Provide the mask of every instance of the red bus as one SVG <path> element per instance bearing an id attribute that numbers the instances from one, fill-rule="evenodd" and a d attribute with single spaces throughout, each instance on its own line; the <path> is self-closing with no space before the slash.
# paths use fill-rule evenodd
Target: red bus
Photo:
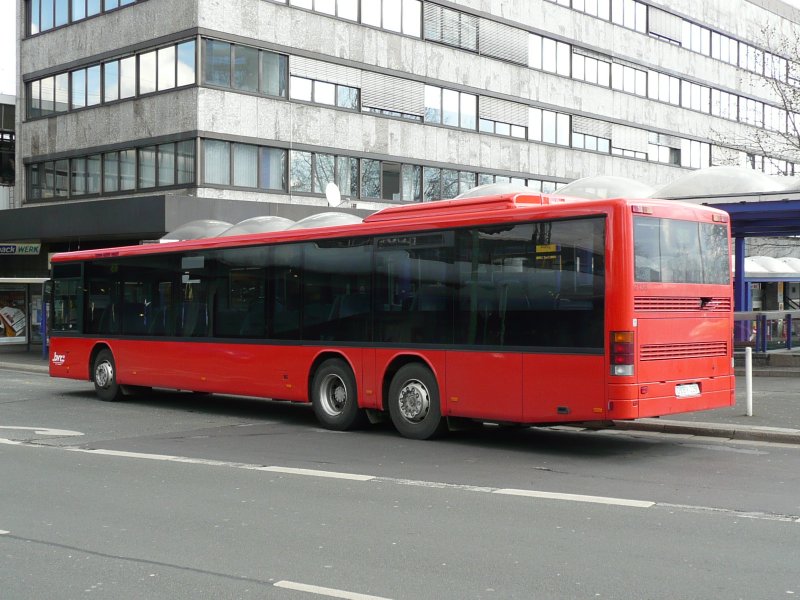
<path id="1" fill-rule="evenodd" d="M 522 424 L 543 424 L 630 419 L 733 405 L 734 395 L 732 335 L 733 323 L 728 214 L 705 206 L 656 200 L 584 200 L 535 195 L 509 194 L 387 208 L 354 224 L 57 254 L 53 258 L 50 376 L 92 381 L 101 400 L 118 400 L 123 393 L 153 387 L 310 402 L 319 421 L 328 428 L 346 430 L 387 415 L 402 435 L 420 440 L 437 435 L 456 419 Z"/>

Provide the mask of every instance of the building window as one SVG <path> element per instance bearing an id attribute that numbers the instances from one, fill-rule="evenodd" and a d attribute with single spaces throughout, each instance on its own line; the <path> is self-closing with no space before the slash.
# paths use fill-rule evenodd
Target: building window
<path id="1" fill-rule="evenodd" d="M 611 88 L 623 91 L 643 97 L 647 97 L 647 72 L 625 65 L 615 63 L 611 65 Z"/>
<path id="2" fill-rule="evenodd" d="M 336 165 L 337 169 L 336 176 L 336 182 L 342 196 L 357 198 L 359 194 L 359 163 L 358 159 L 350 157 L 340 157 L 336 157 Z"/>
<path id="3" fill-rule="evenodd" d="M 175 184 L 175 143 L 160 144 L 157 148 L 157 177 L 158 181 L 157 185 L 160 187 L 167 186 L 171 186 Z"/>
<path id="4" fill-rule="evenodd" d="M 33 81 L 28 84 L 27 113 L 30 118 L 66 112 L 133 97 L 137 95 L 170 89 L 195 83 L 195 41 L 191 40 L 155 50 L 78 69 Z"/>
<path id="5" fill-rule="evenodd" d="M 424 39 L 445 44 L 476 53 L 478 49 L 478 17 L 440 6 L 426 1 L 424 8 Z M 383 0 L 389 2 L 394 0 Z M 361 0 L 365 2 L 369 0 Z"/>
<path id="6" fill-rule="evenodd" d="M 680 105 L 680 80 L 681 79 L 651 70 L 648 74 L 648 96 L 649 98 L 675 105 Z"/>
<path id="7" fill-rule="evenodd" d="M 204 65 L 203 80 L 205 84 L 274 96 L 286 97 L 288 77 L 288 57 L 267 51 L 254 48 L 211 39 L 204 39 L 203 63 Z"/>
<path id="8" fill-rule="evenodd" d="M 498 135 L 523 139 L 527 139 L 527 128 L 525 127 L 488 119 L 481 118 L 479 122 L 479 131 L 487 133 L 494 133 Z"/>
<path id="9" fill-rule="evenodd" d="M 290 192 L 312 192 L 312 152 L 292 151 L 290 154 Z"/>
<path id="10" fill-rule="evenodd" d="M 143 189 L 156 187 L 156 149 L 154 145 L 148 147 L 140 148 L 138 152 L 138 188 Z"/>
<path id="11" fill-rule="evenodd" d="M 529 53 L 528 64 L 530 68 L 536 69 L 569 77 L 571 69 L 571 46 L 568 44 L 534 34 L 530 34 L 529 39 Z"/>
<path id="12" fill-rule="evenodd" d="M 643 33 L 647 33 L 647 6 L 644 4 L 635 0 L 612 0 L 611 14 L 613 23 Z"/>
<path id="13" fill-rule="evenodd" d="M 224 87 L 231 87 L 231 49 L 232 45 L 226 42 L 207 39 L 204 45 L 204 83 Z"/>
<path id="14" fill-rule="evenodd" d="M 575 53 L 572 54 L 572 78 L 585 81 L 586 82 L 607 87 L 611 86 L 611 66 L 610 62 L 601 60 Z"/>
<path id="15" fill-rule="evenodd" d="M 230 143 L 216 140 L 205 140 L 203 144 L 204 158 L 204 182 L 208 184 L 223 185 L 230 185 Z"/>
<path id="16" fill-rule="evenodd" d="M 529 110 L 529 139 L 533 141 L 537 141 L 554 144 L 569 146 L 570 142 L 571 117 L 569 115 L 531 107 Z"/>
<path id="17" fill-rule="evenodd" d="M 611 140 L 606 138 L 581 133 L 573 132 L 572 135 L 572 147 L 577 148 L 605 153 L 610 153 L 611 145 Z"/>
<path id="18" fill-rule="evenodd" d="M 646 153 L 634 150 L 622 148 L 615 146 L 611 146 L 611 154 L 617 156 L 622 156 L 628 158 L 634 158 L 642 160 L 647 160 L 648 157 Z"/>
<path id="19" fill-rule="evenodd" d="M 180 142 L 95 154 L 28 165 L 28 200 L 77 198 L 85 196 L 170 186 L 175 183 L 176 159 L 178 167 L 178 184 L 194 183 L 194 139 Z"/>
<path id="20" fill-rule="evenodd" d="M 676 145 L 676 140 L 670 136 L 654 133 L 649 133 L 648 158 L 651 162 L 657 162 L 675 165 L 681 165 L 681 156 L 680 141 Z"/>
<path id="21" fill-rule="evenodd" d="M 693 168 L 702 168 L 710 166 L 710 144 L 697 141 L 681 139 L 681 166 Z"/>
<path id="22" fill-rule="evenodd" d="M 421 22 L 422 8 L 420 0 L 361 0 L 361 21 L 364 25 L 368 25 L 411 36 L 420 37 L 421 33 Z"/>
<path id="23" fill-rule="evenodd" d="M 681 106 L 687 108 L 709 114 L 711 109 L 710 104 L 710 100 L 711 92 L 710 88 L 681 79 Z"/>
<path id="24" fill-rule="evenodd" d="M 259 149 L 259 187 L 262 189 L 282 191 L 286 190 L 286 151 L 281 149 L 261 147 Z"/>
<path id="25" fill-rule="evenodd" d="M 139 0 L 72 0 L 70 9 L 70 0 L 28 0 L 28 34 L 33 35 L 45 32 L 54 28 L 64 26 L 118 8 L 134 4 Z"/>
<path id="26" fill-rule="evenodd" d="M 717 116 L 728 119 L 734 120 L 738 120 L 738 104 L 739 96 L 715 89 L 711 89 L 711 114 Z"/>
<path id="27" fill-rule="evenodd" d="M 360 93 L 357 88 L 299 77 L 290 76 L 290 95 L 291 99 L 350 109 L 358 109 Z"/>
<path id="28" fill-rule="evenodd" d="M 425 112 L 424 121 L 428 123 L 434 123 L 474 130 L 477 126 L 477 95 L 426 85 L 424 93 Z"/>

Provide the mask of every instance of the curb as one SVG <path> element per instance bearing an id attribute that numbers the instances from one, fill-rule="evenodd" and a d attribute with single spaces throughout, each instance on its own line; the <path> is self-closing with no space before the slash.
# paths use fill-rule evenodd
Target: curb
<path id="1" fill-rule="evenodd" d="M 763 367 L 761 368 L 753 368 L 753 377 L 800 377 L 800 369 L 783 367 L 779 368 L 774 368 Z M 734 373 L 736 377 L 745 377 L 745 370 L 737 367 Z"/>
<path id="2" fill-rule="evenodd" d="M 613 421 L 615 429 L 631 431 L 648 431 L 666 433 L 726 438 L 734 440 L 769 442 L 792 444 L 800 444 L 800 430 L 796 429 L 716 423 L 695 423 L 675 420 L 655 419 L 640 419 L 633 421 Z"/>

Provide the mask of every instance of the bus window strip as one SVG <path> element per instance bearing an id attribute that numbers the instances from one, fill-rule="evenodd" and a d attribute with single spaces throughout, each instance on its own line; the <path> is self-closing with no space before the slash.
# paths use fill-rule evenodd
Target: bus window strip
<path id="1" fill-rule="evenodd" d="M 124 258 L 87 261 L 86 290 L 99 290 L 86 300 L 85 326 L 101 337 L 117 337 L 124 318 L 135 317 L 130 326 L 137 337 L 146 336 L 155 321 L 148 322 L 148 310 L 164 309 L 177 318 L 181 303 L 208 303 L 201 331 L 192 326 L 188 339 L 213 339 L 213 328 L 231 283 L 226 277 L 241 267 L 261 270 L 270 289 L 291 274 L 298 295 L 283 301 L 263 287 L 258 295 L 271 300 L 262 310 L 266 319 L 276 319 L 268 327 L 285 322 L 275 316 L 296 310 L 298 334 L 265 329 L 259 339 L 301 340 L 311 345 L 326 345 L 352 341 L 395 347 L 431 343 L 426 337 L 464 343 L 464 347 L 557 348 L 556 352 L 573 353 L 575 348 L 588 348 L 590 354 L 603 347 L 603 339 L 591 337 L 593 331 L 602 335 L 604 284 L 604 255 L 601 247 L 604 218 L 593 217 L 517 223 L 482 230 L 501 234 L 494 240 L 474 228 L 451 230 L 455 241 L 398 254 L 391 246 L 382 251 L 373 237 L 353 246 L 350 238 L 260 246 L 249 246 L 192 253 L 207 258 L 180 283 L 179 253 L 147 254 L 127 262 Z M 371 300 L 355 313 L 339 313 L 336 299 L 358 291 L 359 285 Z M 536 246 L 519 255 L 521 244 L 535 232 L 555 231 L 553 241 L 565 244 Z M 323 242 L 343 252 L 332 271 L 318 271 L 319 260 L 337 250 L 318 249 Z M 417 272 L 413 262 L 422 260 L 428 273 L 417 280 L 393 279 L 409 260 L 410 273 Z M 493 333 L 488 338 L 479 337 L 473 342 L 463 336 L 467 329 L 475 332 L 475 324 L 466 327 L 465 319 L 478 320 Z M 437 296 L 420 295 L 442 277 L 435 272 L 448 271 L 453 283 L 441 288 Z M 354 264 L 344 257 L 353 255 L 367 271 L 340 270 L 341 264 Z M 594 248 L 574 246 L 569 240 L 584 239 L 589 231 Z M 531 343 L 522 346 L 514 341 L 525 327 L 535 327 L 523 338 Z M 295 276 L 281 266 L 289 255 L 297 266 Z M 514 317 L 508 328 L 515 337 L 502 341 L 506 317 Z M 541 287 L 533 278 L 545 277 L 557 288 Z M 322 312 L 311 311 L 320 293 L 327 298 L 320 307 Z M 102 325 L 112 306 L 116 326 Z M 503 268 L 495 264 L 502 255 L 527 257 L 502 262 Z M 478 239 L 488 253 L 480 260 L 475 245 Z M 177 339 L 167 327 L 158 339 Z M 467 266 L 476 261 L 485 266 L 476 273 Z M 389 271 L 382 270 L 387 260 L 400 262 Z M 156 287 L 172 299 L 154 297 Z M 475 304 L 480 285 L 491 295 L 482 295 Z M 509 227 L 524 238 L 508 238 Z M 361 321 L 362 333 L 351 327 Z M 506 291 L 514 283 L 514 297 Z M 351 314 L 359 321 L 344 321 Z M 492 325 L 486 318 L 501 319 Z M 290 333 L 275 336 L 269 331 Z M 334 331 L 345 331 L 342 339 Z M 552 342 L 543 346 L 537 339 Z M 187 335 L 183 325 L 175 324 Z"/>

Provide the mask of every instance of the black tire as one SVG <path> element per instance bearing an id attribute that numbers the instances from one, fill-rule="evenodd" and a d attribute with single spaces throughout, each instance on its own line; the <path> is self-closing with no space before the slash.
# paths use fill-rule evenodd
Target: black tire
<path id="1" fill-rule="evenodd" d="M 329 359 L 322 363 L 316 371 L 311 384 L 311 396 L 312 404 L 316 417 L 324 427 L 333 430 L 342 431 L 357 428 L 366 424 L 367 420 L 365 411 L 358 406 L 358 393 L 354 375 L 348 364 L 340 359 Z"/>
<path id="2" fill-rule="evenodd" d="M 122 398 L 122 390 L 117 381 L 116 367 L 113 355 L 109 349 L 103 349 L 97 354 L 92 367 L 92 378 L 97 396 L 102 400 L 110 402 L 117 401 Z"/>
<path id="3" fill-rule="evenodd" d="M 392 422 L 400 434 L 407 438 L 423 440 L 433 438 L 443 433 L 447 429 L 446 421 L 442 418 L 439 389 L 435 376 L 426 366 L 417 363 L 413 363 L 401 367 L 393 378 L 389 388 L 388 406 Z"/>

